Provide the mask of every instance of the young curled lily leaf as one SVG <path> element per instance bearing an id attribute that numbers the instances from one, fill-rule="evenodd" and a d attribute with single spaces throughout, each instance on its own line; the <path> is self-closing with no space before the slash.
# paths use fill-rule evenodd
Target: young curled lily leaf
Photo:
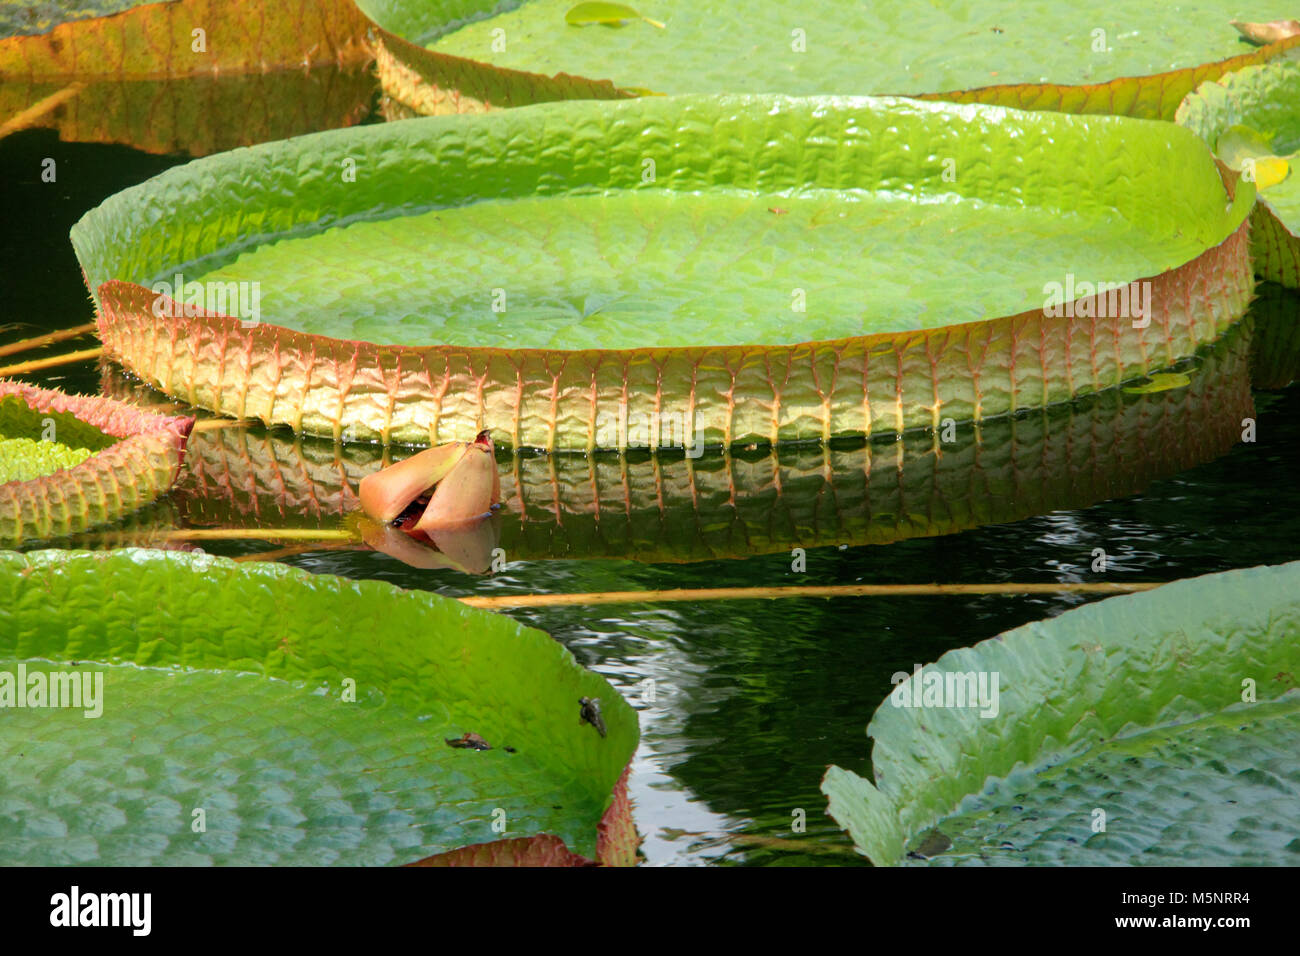
<path id="1" fill-rule="evenodd" d="M 464 454 L 435 489 L 428 506 L 415 527 L 416 531 L 431 535 L 441 530 L 460 527 L 485 516 L 500 502 L 500 486 L 495 460 L 495 451 L 489 432 L 483 431 L 466 448 Z"/>
<path id="2" fill-rule="evenodd" d="M 410 458 L 367 476 L 361 481 L 358 494 L 363 509 L 368 516 L 384 524 L 391 522 L 424 494 L 432 492 L 430 500 L 414 529 L 427 535 L 435 530 L 457 526 L 488 514 L 500 500 L 500 485 L 496 470 L 493 445 L 489 432 L 483 431 L 471 442 L 451 442 L 420 452 Z"/>
<path id="3" fill-rule="evenodd" d="M 640 19 L 659 29 L 665 29 L 665 24 L 645 16 L 636 10 L 623 4 L 604 2 L 582 2 L 569 9 L 565 17 L 566 23 L 573 26 L 601 25 L 611 27 L 621 27 L 632 21 Z"/>
<path id="4" fill-rule="evenodd" d="M 360 482 L 359 495 L 362 507 L 367 515 L 383 523 L 391 522 L 413 502 L 447 476 L 466 453 L 469 443 L 459 441 L 446 443 L 423 451 L 411 457 L 367 476 Z"/>

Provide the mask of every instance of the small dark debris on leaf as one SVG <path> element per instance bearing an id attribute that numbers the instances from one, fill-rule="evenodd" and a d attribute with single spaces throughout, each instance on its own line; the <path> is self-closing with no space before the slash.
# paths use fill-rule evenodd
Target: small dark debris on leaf
<path id="1" fill-rule="evenodd" d="M 919 859 L 929 859 L 944 852 L 952 847 L 952 840 L 936 828 L 928 832 L 923 840 L 914 850 L 908 853 L 908 858 Z"/>
<path id="2" fill-rule="evenodd" d="M 516 748 L 509 746 L 505 746 L 502 748 L 505 752 L 513 754 L 517 752 Z"/>
<path id="3" fill-rule="evenodd" d="M 471 749 L 480 751 L 484 751 L 492 749 L 491 745 L 477 733 L 467 732 L 460 738 L 445 738 L 447 745 L 453 748 L 460 749 Z"/>
<path id="4" fill-rule="evenodd" d="M 599 698 L 581 697 L 579 701 L 580 707 L 580 723 L 590 723 L 599 733 L 602 738 L 606 737 L 606 727 L 601 712 Z"/>

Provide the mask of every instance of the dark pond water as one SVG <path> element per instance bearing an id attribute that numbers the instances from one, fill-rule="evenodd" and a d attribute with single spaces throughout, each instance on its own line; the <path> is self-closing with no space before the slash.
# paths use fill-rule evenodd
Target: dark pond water
<path id="1" fill-rule="evenodd" d="M 1300 297 L 1266 286 L 1256 315 L 1218 349 L 1197 359 L 1192 387 L 1150 396 L 1108 396 L 964 433 L 937 454 L 931 438 L 835 450 L 805 449 L 685 462 L 526 458 L 510 462 L 506 511 L 491 531 L 509 563 L 496 574 L 417 570 L 375 551 L 318 548 L 279 558 L 305 569 L 454 594 L 844 583 L 1159 581 L 1300 558 L 1300 387 L 1250 391 L 1252 348 L 1256 384 L 1276 385 L 1295 366 Z M 890 674 L 1079 603 L 1080 597 L 1060 596 L 909 597 L 610 605 L 507 612 L 556 636 L 586 665 L 606 676 L 639 710 L 643 735 L 631 783 L 645 859 L 652 864 L 859 864 L 848 843 L 825 814 L 818 782 L 829 763 L 869 773 L 867 722 L 890 688 Z M 0 182 L 4 183 L 0 344 L 89 321 L 94 317 L 66 231 L 83 212 L 110 194 L 184 160 L 112 146 L 60 143 L 54 132 L 36 130 L 0 139 Z M 372 468 L 381 452 L 234 429 L 194 436 L 187 473 L 170 497 L 110 534 L 85 535 L 73 544 L 151 543 L 160 529 L 183 527 L 338 527 L 350 478 Z M 75 392 L 131 393 L 135 388 L 119 371 L 90 360 L 28 375 L 29 380 Z M 205 550 L 234 556 L 269 551 L 277 544 L 252 539 L 203 543 Z M 587 494 L 614 487 L 631 489 L 596 519 Z M 89 337 L 20 356 L 26 359 L 94 345 Z M 1257 418 L 1257 441 L 1240 443 L 1240 420 Z M 57 182 L 39 179 L 44 157 L 57 158 Z M 1105 575 L 1090 570 L 1095 547 L 1110 558 Z M 794 548 L 806 548 L 806 571 L 791 570 Z M 792 833 L 793 813 L 807 811 L 807 832 Z"/>

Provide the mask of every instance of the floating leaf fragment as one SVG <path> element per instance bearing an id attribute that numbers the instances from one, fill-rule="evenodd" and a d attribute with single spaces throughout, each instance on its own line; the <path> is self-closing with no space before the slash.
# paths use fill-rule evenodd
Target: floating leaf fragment
<path id="1" fill-rule="evenodd" d="M 601 25 L 611 27 L 621 27 L 632 21 L 640 19 L 659 29 L 665 29 L 665 24 L 645 16 L 638 11 L 624 4 L 605 2 L 582 2 L 569 9 L 565 17 L 566 23 L 573 26 Z"/>
<path id="2" fill-rule="evenodd" d="M 931 830 L 913 850 L 909 852 L 908 856 L 917 859 L 926 860 L 937 856 L 952 848 L 952 840 L 938 828 Z"/>
<path id="3" fill-rule="evenodd" d="M 1257 190 L 1262 192 L 1283 182 L 1288 177 L 1291 167 L 1288 159 L 1276 156 L 1267 156 L 1248 161 L 1244 174 L 1255 182 Z"/>
<path id="4" fill-rule="evenodd" d="M 1156 373 L 1148 376 L 1149 381 L 1141 385 L 1125 387 L 1124 392 L 1128 394 L 1151 394 L 1189 386 L 1191 382 L 1190 376 L 1185 373 Z"/>
<path id="5" fill-rule="evenodd" d="M 1284 181 L 1290 173 L 1290 164 L 1287 158 L 1275 155 L 1270 138 L 1250 127 L 1238 124 L 1230 127 L 1219 136 L 1215 148 L 1218 155 L 1228 166 L 1242 173 L 1247 180 L 1255 182 L 1257 190 L 1263 191 Z"/>
<path id="6" fill-rule="evenodd" d="M 1280 20 L 1260 23 L 1254 22 L 1240 22 L 1235 20 L 1230 23 L 1249 41 L 1258 46 L 1262 46 L 1279 42 L 1288 38 L 1300 35 L 1300 21 L 1294 20 Z"/>
<path id="7" fill-rule="evenodd" d="M 1271 139 L 1250 126 L 1236 124 L 1222 132 L 1215 143 L 1215 151 L 1223 161 L 1234 169 L 1240 171 L 1245 160 L 1273 154 Z"/>

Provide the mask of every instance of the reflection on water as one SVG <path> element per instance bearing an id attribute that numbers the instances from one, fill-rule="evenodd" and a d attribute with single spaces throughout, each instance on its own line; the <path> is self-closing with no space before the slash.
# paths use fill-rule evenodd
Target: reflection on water
<path id="1" fill-rule="evenodd" d="M 505 507 L 497 522 L 509 560 L 503 572 L 484 576 L 415 568 L 370 550 L 315 550 L 282 559 L 306 569 L 458 595 L 768 584 L 1130 580 L 1162 580 L 1300 557 L 1295 511 L 1300 495 L 1293 449 L 1300 438 L 1300 388 L 1251 396 L 1247 381 L 1253 330 L 1249 323 L 1197 359 L 1187 388 L 1141 396 L 1109 392 L 1065 408 L 961 431 L 950 445 L 923 435 L 892 443 L 833 449 L 808 448 L 704 460 L 502 456 Z M 638 710 L 644 733 L 631 784 L 649 863 L 844 865 L 861 863 L 825 812 L 818 781 L 830 762 L 869 774 L 864 735 L 869 716 L 888 693 L 890 674 L 1081 602 L 1075 595 L 1027 597 L 886 598 L 518 609 L 511 616 L 548 631 L 622 691 Z M 333 527 L 355 504 L 355 486 L 384 460 L 379 447 L 336 445 L 240 427 L 196 435 L 188 473 L 170 500 L 166 526 Z M 232 554 L 263 551 L 266 542 L 220 543 L 203 547 Z M 1257 417 L 1257 442 L 1240 444 L 1242 418 Z M 119 396 L 132 387 L 107 368 L 103 387 Z M 1103 577 L 1090 570 L 1098 546 L 1108 552 L 1109 570 Z M 792 570 L 791 548 L 807 548 L 806 572 Z M 791 831 L 799 810 L 806 814 L 806 833 Z"/>
<path id="2" fill-rule="evenodd" d="M 1090 568 L 1095 547 L 1108 552 L 1107 580 L 1162 580 L 1300 558 L 1300 388 L 1256 393 L 1257 442 L 1240 444 L 1240 418 L 1249 414 L 1240 336 L 1202 357 L 1188 388 L 1146 396 L 1100 395 L 1073 407 L 960 431 L 951 445 L 926 436 L 856 448 L 804 449 L 702 460 L 501 458 L 507 503 L 498 525 L 508 563 L 495 575 L 415 568 L 377 551 L 321 547 L 279 559 L 308 569 L 458 595 L 754 585 L 1100 580 Z M 636 817 L 650 863 L 855 863 L 848 841 L 825 815 L 819 780 L 830 762 L 869 774 L 864 727 L 890 688 L 889 674 L 1079 603 L 1075 595 L 862 598 L 520 609 L 510 615 L 548 631 L 622 691 L 639 712 L 643 733 L 632 780 Z M 361 476 L 381 463 L 380 449 L 305 441 L 252 428 L 197 433 L 182 486 L 157 505 L 82 543 L 103 548 L 146 540 L 172 547 L 194 546 L 157 533 L 176 528 L 339 527 Z M 59 143 L 50 131 L 27 131 L 0 141 L 0 172 L 12 185 L 0 249 L 7 267 L 4 342 L 90 320 L 90 307 L 65 231 L 87 208 L 172 162 L 119 149 Z M 1262 285 L 1250 342 L 1256 388 L 1275 389 L 1296 376 L 1300 295 Z M 143 405 L 170 401 L 87 363 L 52 369 L 30 380 L 72 391 L 129 394 Z M 204 550 L 240 556 L 279 548 L 276 541 L 202 542 Z M 60 156 L 59 190 L 50 192 L 31 171 L 48 155 Z M 792 570 L 794 547 L 807 548 L 805 572 Z M 791 832 L 799 809 L 807 811 L 807 833 Z"/>
<path id="3" fill-rule="evenodd" d="M 1255 413 L 1248 380 L 1252 322 L 1246 321 L 1188 365 L 1190 386 L 1141 396 L 1112 389 L 1067 406 L 953 430 L 949 442 L 930 432 L 850 447 L 800 446 L 699 458 L 613 455 L 504 455 L 500 461 L 503 507 L 492 525 L 460 536 L 442 550 L 486 555 L 499 546 L 507 561 L 625 559 L 655 563 L 735 558 L 836 545 L 881 544 L 1000 523 L 1134 493 L 1153 481 L 1222 455 L 1241 438 L 1242 421 Z M 233 427 L 195 433 L 189 444 L 186 468 L 171 498 L 189 526 L 302 528 L 333 524 L 359 507 L 356 491 L 360 478 L 390 462 L 379 446 L 339 445 L 261 428 Z M 392 531 L 386 543 L 373 533 L 371 544 L 420 567 L 419 546 Z M 122 399 L 140 398 L 140 389 L 112 367 L 105 367 L 102 391 Z M 483 572 L 489 563 L 478 559 L 461 565 Z"/>
<path id="4" fill-rule="evenodd" d="M 95 79 L 70 86 L 61 82 L 0 82 L 0 122 L 45 104 L 58 103 L 31 120 L 28 125 L 54 129 L 62 141 L 123 144 L 149 153 L 199 156 L 322 130 L 354 125 L 370 114 L 375 92 L 374 75 L 364 63 L 342 68 L 330 63 L 308 71 L 280 70 L 272 73 L 228 74 L 123 80 Z"/>

